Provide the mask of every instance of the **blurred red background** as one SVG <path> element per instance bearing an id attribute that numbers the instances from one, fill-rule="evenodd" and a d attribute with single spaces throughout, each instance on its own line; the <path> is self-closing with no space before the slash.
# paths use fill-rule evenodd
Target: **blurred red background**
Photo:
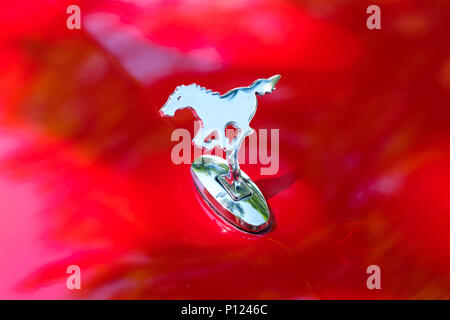
<path id="1" fill-rule="evenodd" d="M 0 298 L 209 299 L 450 299 L 450 88 L 449 1 L 386 1 L 265 0 L 219 1 L 197 0 L 177 1 L 40 1 L 3 2 L 0 14 Z M 162 119 L 157 112 L 177 85 L 195 83 L 222 92 L 274 74 L 283 75 L 275 93 L 260 98 L 252 128 L 280 128 L 280 170 L 276 176 L 260 176 L 259 165 L 242 165 L 264 193 L 277 222 L 272 232 L 253 237 L 225 226 L 206 211 L 197 197 L 187 165 L 175 165 L 170 161 L 172 131 L 177 128 L 193 129 L 193 115 L 188 111 L 177 112 L 175 119 Z M 66 267 L 74 264 L 82 268 L 82 290 L 66 289 Z M 366 29 L 366 7 L 377 3 L 381 9 L 381 30 Z M 68 30 L 66 7 L 72 3 L 81 7 L 81 30 Z M 380 266 L 382 290 L 368 290 L 366 268 L 373 263 Z"/>

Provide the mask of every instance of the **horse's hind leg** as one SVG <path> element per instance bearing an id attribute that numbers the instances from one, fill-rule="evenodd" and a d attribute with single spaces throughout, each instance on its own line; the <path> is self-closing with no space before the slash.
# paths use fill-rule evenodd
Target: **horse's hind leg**
<path id="1" fill-rule="evenodd" d="M 242 142 L 247 136 L 252 134 L 254 130 L 248 126 L 243 128 L 238 126 L 237 128 L 239 128 L 237 136 L 229 142 L 226 139 L 226 146 L 228 150 L 232 150 L 241 148 L 240 147 Z"/>

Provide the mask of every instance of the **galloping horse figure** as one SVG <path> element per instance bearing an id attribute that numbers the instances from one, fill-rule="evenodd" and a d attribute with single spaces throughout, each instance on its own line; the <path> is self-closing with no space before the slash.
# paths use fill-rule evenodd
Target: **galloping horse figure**
<path id="1" fill-rule="evenodd" d="M 240 179 L 240 171 L 237 159 L 238 152 L 242 142 L 247 136 L 253 133 L 253 129 L 249 125 L 256 111 L 257 105 L 256 95 L 263 95 L 271 92 L 275 89 L 275 85 L 280 78 L 279 74 L 266 79 L 260 79 L 256 81 L 248 87 L 236 88 L 231 90 L 222 96 L 220 94 L 194 84 L 186 86 L 182 85 L 177 87 L 171 95 L 166 103 L 160 110 L 161 116 L 174 116 L 175 112 L 180 109 L 191 108 L 202 123 L 203 127 L 197 133 L 192 142 L 199 147 L 210 150 L 217 146 L 222 147 L 226 152 L 227 158 L 230 168 L 229 184 L 235 183 L 239 185 Z M 238 134 L 232 141 L 228 142 L 225 135 L 225 130 L 230 125 L 238 129 Z M 215 133 L 215 139 L 207 141 L 204 139 Z"/>

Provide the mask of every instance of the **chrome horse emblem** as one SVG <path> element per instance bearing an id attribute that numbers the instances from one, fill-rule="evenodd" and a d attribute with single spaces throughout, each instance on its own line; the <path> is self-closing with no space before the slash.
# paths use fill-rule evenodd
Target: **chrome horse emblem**
<path id="1" fill-rule="evenodd" d="M 192 109 L 197 117 L 202 123 L 202 127 L 197 133 L 192 142 L 199 147 L 210 151 L 217 146 L 222 148 L 226 154 L 227 161 L 219 157 L 208 155 L 204 155 L 196 159 L 190 169 L 196 186 L 203 198 L 213 210 L 235 226 L 246 231 L 254 233 L 261 232 L 268 229 L 271 223 L 270 215 L 267 204 L 261 192 L 251 179 L 240 169 L 238 161 L 238 152 L 244 139 L 254 131 L 249 125 L 255 113 L 257 106 L 256 96 L 271 93 L 281 76 L 277 75 L 266 79 L 259 79 L 248 87 L 235 88 L 223 95 L 199 86 L 195 84 L 178 86 L 169 98 L 167 102 L 160 110 L 160 115 L 173 117 L 176 111 L 187 108 Z M 238 129 L 238 135 L 229 142 L 225 135 L 225 130 L 230 125 Z M 213 135 L 214 139 L 205 140 Z"/>

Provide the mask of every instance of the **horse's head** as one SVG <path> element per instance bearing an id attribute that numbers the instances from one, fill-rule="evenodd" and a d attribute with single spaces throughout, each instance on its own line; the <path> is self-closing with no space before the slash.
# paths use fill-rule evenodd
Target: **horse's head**
<path id="1" fill-rule="evenodd" d="M 171 95 L 168 100 L 164 105 L 159 111 L 162 116 L 166 116 L 173 117 L 177 110 L 186 108 L 190 107 L 193 100 L 193 92 L 192 88 L 196 85 L 192 85 L 186 86 L 182 85 L 177 87 Z"/>
<path id="2" fill-rule="evenodd" d="M 249 87 L 253 89 L 255 93 L 259 95 L 263 95 L 267 93 L 271 93 L 275 88 L 276 83 L 278 82 L 281 77 L 280 75 L 276 75 L 266 79 L 258 79 Z"/>

